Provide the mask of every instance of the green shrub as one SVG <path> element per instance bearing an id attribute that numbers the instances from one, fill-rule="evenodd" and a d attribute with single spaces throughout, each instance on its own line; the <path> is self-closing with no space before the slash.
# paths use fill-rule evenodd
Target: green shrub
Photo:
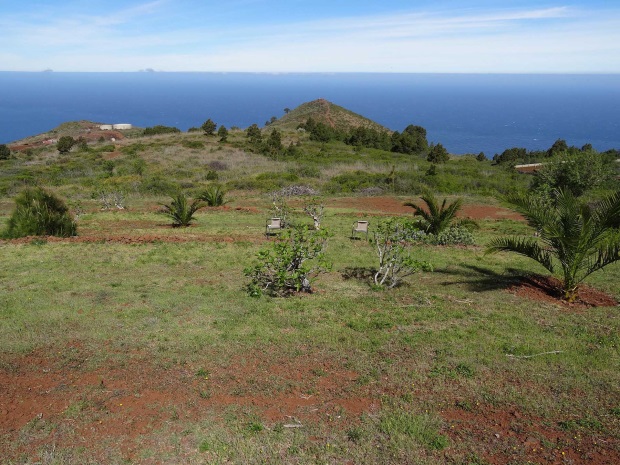
<path id="1" fill-rule="evenodd" d="M 204 205 L 200 199 L 196 199 L 190 203 L 184 193 L 179 193 L 172 198 L 172 202 L 169 204 L 161 204 L 163 208 L 162 213 L 169 217 L 173 221 L 172 226 L 175 227 L 188 227 L 194 219 L 194 213 Z"/>
<path id="2" fill-rule="evenodd" d="M 7 228 L 2 235 L 7 238 L 16 238 L 20 237 L 49 235 L 54 236 L 67 237 L 76 235 L 77 227 L 64 202 L 56 196 L 40 188 L 26 189 L 15 198 L 16 207 L 8 221 Z"/>
<path id="3" fill-rule="evenodd" d="M 313 279 L 321 273 L 330 269 L 332 264 L 326 261 L 324 253 L 330 233 L 326 230 L 309 231 L 307 227 L 298 227 L 284 231 L 274 244 L 271 249 L 261 250 L 257 255 L 258 262 L 255 266 L 245 269 L 244 273 L 251 280 L 247 286 L 248 293 L 252 296 L 259 296 L 264 293 L 274 296 L 286 296 L 296 292 L 312 292 L 311 283 Z"/>
<path id="4" fill-rule="evenodd" d="M 223 206 L 226 202 L 224 198 L 225 194 L 224 190 L 218 185 L 211 185 L 204 191 L 198 196 L 199 199 L 205 201 L 208 206 Z"/>
<path id="5" fill-rule="evenodd" d="M 326 184 L 325 189 L 328 192 L 333 193 L 337 193 L 341 192 L 346 193 L 354 192 L 369 187 L 386 187 L 389 182 L 388 176 L 386 174 L 376 173 L 369 173 L 365 171 L 357 170 L 359 171 L 350 172 L 335 176 Z"/>
<path id="6" fill-rule="evenodd" d="M 161 125 L 156 125 L 156 126 L 144 128 L 143 135 L 148 136 L 161 134 L 178 133 L 182 132 L 178 128 Z"/>
<path id="7" fill-rule="evenodd" d="M 475 243 L 473 235 L 469 230 L 462 226 L 453 226 L 435 235 L 429 234 L 424 242 L 435 245 L 472 245 Z"/>
<path id="8" fill-rule="evenodd" d="M 76 143 L 77 142 L 73 137 L 69 136 L 63 136 L 59 138 L 59 139 L 56 146 L 58 151 L 61 153 L 68 153 L 71 149 Z"/>
<path id="9" fill-rule="evenodd" d="M 5 160 L 9 158 L 11 154 L 11 152 L 8 146 L 4 144 L 0 144 L 0 160 Z"/>
<path id="10" fill-rule="evenodd" d="M 182 140 L 182 145 L 187 148 L 194 149 L 204 149 L 205 146 L 203 142 L 199 141 L 189 140 L 184 140 L 183 142 Z"/>

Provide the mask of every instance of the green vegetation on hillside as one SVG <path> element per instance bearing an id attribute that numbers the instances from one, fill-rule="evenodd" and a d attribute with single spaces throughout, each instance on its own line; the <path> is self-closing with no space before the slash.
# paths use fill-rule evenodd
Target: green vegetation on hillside
<path id="1" fill-rule="evenodd" d="M 576 153 L 558 142 L 550 150 L 548 170 L 533 175 L 519 174 L 507 162 L 492 162 L 480 156 L 446 157 L 442 150 L 427 146 L 425 129 L 411 124 L 400 133 L 371 125 L 349 111 L 314 101 L 260 127 L 215 132 L 216 124 L 186 132 L 160 131 L 146 137 L 141 129 L 110 134 L 87 122 L 71 123 L 18 144 L 0 163 L 0 231 L 11 231 L 14 212 L 34 211 L 22 224 L 42 217 L 33 207 L 55 204 L 64 219 L 77 227 L 78 237 L 46 237 L 0 239 L 0 374 L 2 381 L 1 465 L 147 463 L 347 463 L 394 464 L 587 463 L 593 459 L 620 464 L 620 346 L 618 238 L 618 195 L 612 196 L 616 164 L 583 162 L 580 156 L 600 156 L 590 149 Z M 528 220 L 501 206 L 496 197 L 516 192 L 535 195 L 536 213 L 517 208 Z M 299 128 L 310 120 L 339 135 L 322 140 Z M 563 267 L 571 268 L 562 277 L 568 294 L 556 296 L 557 282 L 547 275 Z M 67 135 L 80 142 L 62 154 L 51 140 Z M 609 169 L 610 177 L 586 190 L 599 176 L 591 177 L 591 166 Z M 556 187 L 580 188 L 579 199 L 559 194 Z M 369 233 L 352 237 L 352 226 L 369 224 Z M 480 229 L 457 228 L 472 216 Z M 487 246 L 519 253 L 484 254 Z M 277 216 L 284 228 L 268 230 Z M 41 185 L 50 199 L 38 200 Z M 507 237 L 523 237 L 515 248 Z"/>

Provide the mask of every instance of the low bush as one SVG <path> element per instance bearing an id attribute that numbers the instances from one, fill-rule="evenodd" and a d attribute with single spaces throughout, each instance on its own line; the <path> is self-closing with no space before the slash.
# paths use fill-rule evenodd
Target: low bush
<path id="1" fill-rule="evenodd" d="M 203 206 L 202 200 L 196 199 L 190 204 L 185 194 L 179 193 L 172 198 L 172 202 L 169 204 L 162 204 L 162 213 L 169 217 L 173 221 L 172 226 L 175 227 L 188 227 L 194 219 L 194 215 L 197 210 Z"/>
<path id="2" fill-rule="evenodd" d="M 205 146 L 203 142 L 201 141 L 187 140 L 183 140 L 182 143 L 183 146 L 190 149 L 204 149 Z"/>
<path id="3" fill-rule="evenodd" d="M 434 245 L 475 245 L 474 235 L 469 230 L 462 226 L 453 226 L 436 235 L 429 234 L 425 240 L 426 243 Z"/>
<path id="4" fill-rule="evenodd" d="M 156 126 L 144 128 L 143 135 L 148 136 L 163 134 L 178 133 L 182 132 L 178 128 L 161 125 L 156 125 Z"/>
<path id="5" fill-rule="evenodd" d="M 335 176 L 328 181 L 325 187 L 325 191 L 332 193 L 352 193 L 366 188 L 375 187 L 385 188 L 388 186 L 389 180 L 386 174 L 378 173 L 371 173 L 359 170 L 358 171 L 350 172 Z"/>
<path id="6" fill-rule="evenodd" d="M 7 227 L 2 236 L 6 238 L 14 238 L 30 236 L 40 236 L 47 235 L 63 237 L 73 236 L 77 234 L 77 226 L 63 200 L 51 193 L 39 188 L 25 190 L 15 198 L 16 207 L 8 221 Z"/>
<path id="7" fill-rule="evenodd" d="M 271 248 L 259 251 L 257 255 L 258 263 L 252 267 L 247 268 L 244 273 L 250 280 L 247 286 L 248 295 L 257 297 L 265 294 L 273 296 L 286 296 L 296 292 L 312 292 L 311 283 L 320 273 L 331 270 L 331 263 L 326 261 L 324 253 L 330 233 L 326 230 L 309 231 L 307 227 L 298 227 L 284 231 Z"/>
<path id="8" fill-rule="evenodd" d="M 199 199 L 205 202 L 209 206 L 221 206 L 226 203 L 225 198 L 225 192 L 220 185 L 211 185 L 198 196 L 198 200 Z"/>

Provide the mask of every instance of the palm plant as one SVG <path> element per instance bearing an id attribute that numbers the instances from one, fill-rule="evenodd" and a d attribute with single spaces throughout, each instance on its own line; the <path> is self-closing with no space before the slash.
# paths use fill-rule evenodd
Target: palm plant
<path id="1" fill-rule="evenodd" d="M 225 191 L 218 185 L 210 185 L 205 191 L 200 194 L 199 199 L 205 201 L 208 206 L 223 206 L 226 202 L 224 198 L 225 196 Z"/>
<path id="2" fill-rule="evenodd" d="M 184 193 L 178 193 L 176 196 L 172 197 L 172 202 L 169 204 L 161 204 L 163 208 L 161 212 L 173 220 L 172 227 L 188 227 L 194 219 L 194 213 L 203 206 L 203 202 L 199 198 L 190 203 Z"/>
<path id="3" fill-rule="evenodd" d="M 430 192 L 420 197 L 426 205 L 426 210 L 414 202 L 407 202 L 403 205 L 415 208 L 414 216 L 420 216 L 423 228 L 426 233 L 436 235 L 448 228 L 455 219 L 457 212 L 462 208 L 462 199 L 458 198 L 452 203 L 447 205 L 447 199 L 444 199 L 440 207 L 435 197 Z"/>
<path id="4" fill-rule="evenodd" d="M 620 232 L 615 228 L 620 220 L 620 191 L 608 196 L 593 206 L 580 202 L 570 191 L 554 190 L 554 201 L 551 206 L 547 200 L 531 195 L 520 195 L 516 194 L 505 197 L 506 201 L 527 220 L 528 224 L 536 229 L 539 237 L 512 237 L 495 239 L 490 244 L 486 252 L 510 251 L 532 258 L 553 274 L 557 274 L 561 280 L 564 299 L 571 302 L 577 298 L 579 285 L 586 277 L 610 264 L 620 260 Z"/>

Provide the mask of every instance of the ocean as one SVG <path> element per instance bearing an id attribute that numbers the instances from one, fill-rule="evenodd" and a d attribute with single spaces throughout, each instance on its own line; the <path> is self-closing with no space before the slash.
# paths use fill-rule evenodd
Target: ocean
<path id="1" fill-rule="evenodd" d="M 620 75 L 519 75 L 311 73 L 307 74 L 207 73 L 170 73 L 158 72 L 114 73 L 0 72 L 0 143 L 6 143 L 49 130 L 66 121 L 87 120 L 103 123 L 129 123 L 141 127 L 158 125 L 175 126 L 182 130 L 201 125 L 208 117 L 221 125 L 245 128 L 254 123 L 262 125 L 273 116 L 282 117 L 284 108 L 293 108 L 307 101 L 323 98 L 369 118 L 393 130 L 402 131 L 409 123 L 426 127 L 429 141 L 442 144 L 452 153 L 458 154 L 483 152 L 489 157 L 510 147 L 524 147 L 530 150 L 546 150 L 559 138 L 579 147 L 590 142 L 597 150 L 620 149 Z"/>

